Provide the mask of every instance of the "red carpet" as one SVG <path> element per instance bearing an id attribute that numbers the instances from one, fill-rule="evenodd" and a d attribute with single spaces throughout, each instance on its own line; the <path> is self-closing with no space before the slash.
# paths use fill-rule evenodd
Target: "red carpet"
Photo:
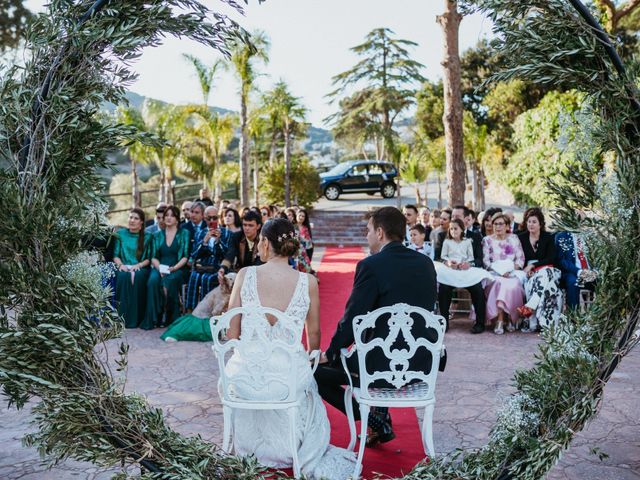
<path id="1" fill-rule="evenodd" d="M 397 477 L 406 474 L 420 461 L 424 459 L 424 455 L 418 422 L 413 407 L 403 409 L 391 409 L 395 439 L 379 446 L 365 449 L 363 474 L 364 478 L 373 478 L 378 474 L 387 477 Z M 322 349 L 326 351 L 337 324 L 342 315 L 352 288 L 356 263 L 364 257 L 363 249 L 359 248 L 336 248 L 328 247 L 325 251 L 319 270 L 320 290 Z M 338 410 L 327 404 L 327 410 L 332 429 L 331 444 L 347 448 L 349 441 L 349 431 L 346 416 Z M 356 425 L 359 432 L 359 421 Z"/>

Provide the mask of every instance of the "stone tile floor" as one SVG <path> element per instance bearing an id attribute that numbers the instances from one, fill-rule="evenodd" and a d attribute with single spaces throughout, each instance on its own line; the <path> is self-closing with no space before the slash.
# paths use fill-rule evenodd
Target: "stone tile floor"
<path id="1" fill-rule="evenodd" d="M 456 448 L 473 448 L 484 444 L 502 399 L 512 391 L 511 380 L 514 369 L 530 366 L 539 341 L 538 335 L 516 333 L 499 336 L 489 333 L 474 335 L 467 333 L 471 323 L 466 318 L 454 319 L 446 340 L 449 356 L 447 370 L 438 377 L 437 403 L 434 420 L 434 437 L 438 453 L 447 453 Z M 189 435 L 199 434 L 211 442 L 220 443 L 222 435 L 222 414 L 216 389 L 217 367 L 209 344 L 191 342 L 167 344 L 159 340 L 160 330 L 150 331 L 128 330 L 125 335 L 130 347 L 127 390 L 144 394 L 152 405 L 163 408 L 170 424 L 179 432 Z M 628 480 L 640 478 L 640 378 L 637 374 L 640 367 L 640 351 L 635 350 L 625 359 L 607 386 L 601 411 L 594 421 L 578 434 L 571 447 L 547 478 L 554 480 Z M 59 480 L 100 480 L 109 478 L 116 470 L 101 470 L 89 464 L 75 461 L 65 461 L 48 470 L 35 449 L 21 447 L 21 437 L 29 431 L 29 406 L 21 411 L 8 409 L 4 403 L 0 408 L 0 479 Z M 609 457 L 601 461 L 589 451 L 597 446 Z M 114 342 L 108 349 L 115 351 L 117 346 Z"/>
<path id="2" fill-rule="evenodd" d="M 497 336 L 492 333 L 471 336 L 468 332 L 469 320 L 455 319 L 445 341 L 450 355 L 446 371 L 439 376 L 434 425 L 437 452 L 445 453 L 459 447 L 472 448 L 484 444 L 502 398 L 512 391 L 511 376 L 515 368 L 524 368 L 531 364 L 538 340 L 537 336 L 517 333 Z M 217 369 L 209 344 L 187 342 L 168 345 L 159 339 L 160 330 L 148 332 L 133 330 L 126 333 L 126 340 L 131 344 L 127 390 L 143 393 L 151 404 L 163 408 L 171 425 L 180 432 L 188 435 L 199 434 L 207 440 L 218 443 L 222 436 L 222 416 L 216 389 Z M 640 365 L 640 351 L 635 350 L 624 361 L 606 388 L 602 410 L 585 431 L 579 433 L 572 446 L 548 477 L 554 480 L 623 480 L 640 478 L 640 396 L 640 380 L 636 374 Z M 107 479 L 113 471 L 100 470 L 86 463 L 67 461 L 47 470 L 35 449 L 21 447 L 20 439 L 29 429 L 29 408 L 19 411 L 3 406 L 0 412 L 0 479 Z M 596 446 L 610 456 L 602 462 L 589 450 Z"/>

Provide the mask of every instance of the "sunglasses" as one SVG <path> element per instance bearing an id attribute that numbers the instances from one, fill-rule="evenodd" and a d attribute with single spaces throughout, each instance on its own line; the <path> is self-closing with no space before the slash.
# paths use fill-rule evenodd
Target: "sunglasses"
<path id="1" fill-rule="evenodd" d="M 218 220 L 219 218 L 219 216 L 218 215 L 215 215 L 211 216 L 207 216 L 206 219 L 208 221 Z"/>

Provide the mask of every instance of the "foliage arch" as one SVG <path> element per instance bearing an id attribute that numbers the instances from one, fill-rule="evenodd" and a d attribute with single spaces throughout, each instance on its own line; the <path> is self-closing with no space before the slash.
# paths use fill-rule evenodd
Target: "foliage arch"
<path id="1" fill-rule="evenodd" d="M 102 228 L 98 214 L 103 204 L 94 190 L 96 168 L 103 165 L 104 152 L 137 135 L 130 127 L 98 123 L 94 118 L 101 101 L 119 101 L 132 75 L 126 65 L 146 46 L 157 45 L 165 34 L 187 36 L 224 51 L 226 41 L 246 36 L 239 26 L 195 0 L 127 1 L 51 0 L 51 14 L 37 17 L 28 39 L 33 52 L 24 69 L 8 69 L 0 81 L 0 212 L 10 212 L 0 226 L 0 383 L 9 402 L 21 407 L 34 395 L 42 399 L 34 411 L 38 431 L 26 440 L 57 460 L 71 457 L 104 465 L 139 463 L 142 478 L 261 478 L 265 472 L 254 462 L 227 456 L 199 438 L 183 438 L 165 424 L 161 410 L 150 408 L 137 395 L 127 395 L 95 348 L 121 334 L 120 324 L 112 312 L 95 305 L 107 305 L 104 290 L 96 287 L 97 270 L 79 256 L 86 247 L 84 240 Z M 599 33 L 563 0 L 478 0 L 470 8 L 483 10 L 492 18 L 506 58 L 520 61 L 496 76 L 500 80 L 522 75 L 540 83 L 553 83 L 583 91 L 590 102 L 592 117 L 587 133 L 592 141 L 578 157 L 586 171 L 595 167 L 593 158 L 608 160 L 595 178 L 567 172 L 571 184 L 549 186 L 562 206 L 556 219 L 563 227 L 586 232 L 594 261 L 600 266 L 601 278 L 597 302 L 589 313 L 572 318 L 548 332 L 533 369 L 515 373 L 516 392 L 500 415 L 485 447 L 417 466 L 405 479 L 517 478 L 532 479 L 544 477 L 574 436 L 598 410 L 603 388 L 621 358 L 636 344 L 640 290 L 624 286 L 640 284 L 640 204 L 639 117 L 633 80 L 639 70 L 636 64 L 628 65 L 628 75 L 606 57 L 606 45 Z M 117 361 L 120 369 L 126 368 L 127 345 L 122 344 Z M 575 213 L 578 208 L 592 213 L 582 221 Z M 612 210 L 620 221 L 607 221 Z M 233 0 L 220 0 L 240 10 Z"/>

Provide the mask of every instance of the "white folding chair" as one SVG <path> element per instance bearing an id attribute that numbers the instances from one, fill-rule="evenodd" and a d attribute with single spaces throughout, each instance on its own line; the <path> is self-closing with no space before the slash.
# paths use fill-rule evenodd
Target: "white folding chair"
<path id="1" fill-rule="evenodd" d="M 435 405 L 435 388 L 440 358 L 444 347 L 445 319 L 424 309 L 403 304 L 398 304 L 388 307 L 383 307 L 367 314 L 355 317 L 353 321 L 353 327 L 355 343 L 350 350 L 345 348 L 341 349 L 341 360 L 350 383 L 345 392 L 345 402 L 351 437 L 348 449 L 353 451 L 356 441 L 356 432 L 351 395 L 360 405 L 361 428 L 360 443 L 354 478 L 359 478 L 367 435 L 368 417 L 371 407 L 421 407 L 425 409 L 421 430 L 424 451 L 431 457 L 435 455 L 433 442 L 432 425 L 433 410 Z M 366 367 L 366 355 L 376 348 L 382 351 L 389 361 L 389 370 L 369 373 Z M 425 349 L 431 354 L 431 371 L 421 370 L 409 370 L 409 360 L 415 357 L 417 349 Z M 375 328 L 377 320 L 384 316 L 388 316 L 389 333 L 387 338 L 374 338 L 368 341 L 363 340 L 365 330 Z M 345 361 L 357 352 L 360 387 L 354 387 Z M 433 342 L 423 338 L 415 338 L 412 329 L 417 322 L 424 322 L 425 327 L 436 331 L 436 337 Z M 370 386 L 377 380 L 385 380 L 396 388 L 375 388 Z M 401 335 L 408 348 L 392 348 Z M 421 353 L 426 360 L 429 356 L 426 351 Z"/>
<path id="2" fill-rule="evenodd" d="M 276 309 L 257 306 L 245 306 L 232 309 L 222 315 L 209 319 L 213 340 L 212 348 L 218 360 L 220 375 L 219 389 L 223 407 L 224 428 L 222 449 L 230 453 L 233 425 L 234 409 L 264 410 L 287 409 L 289 417 L 290 439 L 294 476 L 299 478 L 300 472 L 296 434 L 296 412 L 300 404 L 297 394 L 297 356 L 302 348 L 301 341 L 303 325 L 297 323 L 283 312 Z M 229 376 L 226 371 L 227 355 L 236 351 L 248 365 L 244 372 Z M 240 315 L 241 323 L 241 335 L 239 339 L 227 339 L 226 334 L 232 319 Z M 270 371 L 265 368 L 273 354 L 279 355 L 282 370 Z M 313 371 L 317 368 L 320 353 L 317 349 L 309 357 L 314 360 Z M 272 326 L 269 322 L 267 314 L 277 321 Z"/>

